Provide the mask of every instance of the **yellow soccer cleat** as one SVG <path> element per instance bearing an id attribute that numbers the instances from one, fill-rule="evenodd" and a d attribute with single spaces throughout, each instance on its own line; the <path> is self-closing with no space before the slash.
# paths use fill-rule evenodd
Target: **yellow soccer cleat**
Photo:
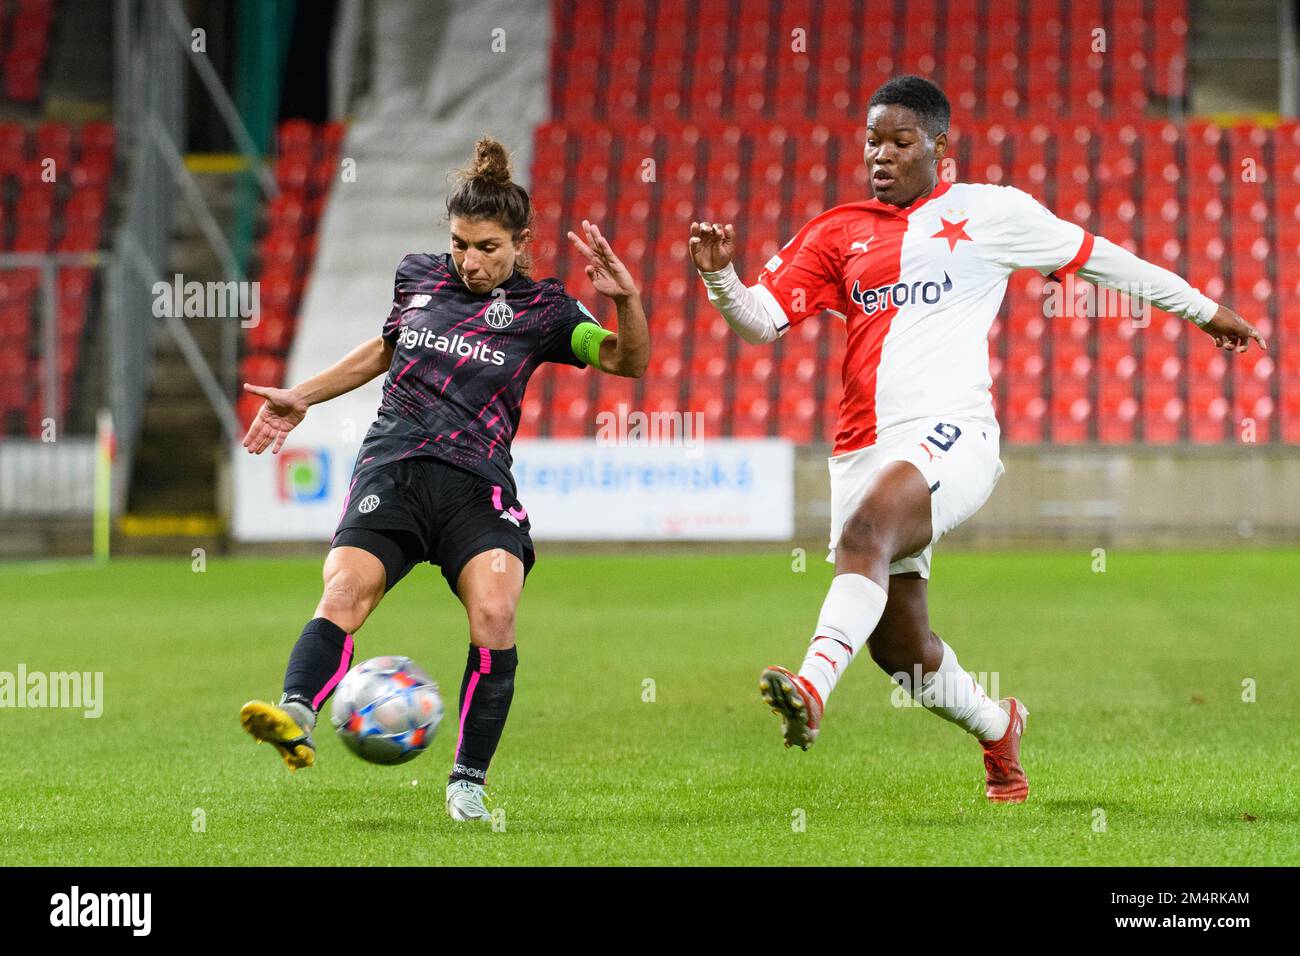
<path id="1" fill-rule="evenodd" d="M 269 742 L 279 751 L 291 771 L 314 765 L 314 746 L 309 731 L 304 730 L 301 723 L 287 709 L 259 700 L 248 701 L 241 709 L 240 721 L 243 728 L 259 742 Z"/>

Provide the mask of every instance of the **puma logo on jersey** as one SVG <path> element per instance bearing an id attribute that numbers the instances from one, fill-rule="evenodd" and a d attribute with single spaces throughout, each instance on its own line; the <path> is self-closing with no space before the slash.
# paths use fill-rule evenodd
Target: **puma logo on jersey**
<path id="1" fill-rule="evenodd" d="M 500 515 L 501 518 L 509 521 L 517 527 L 521 527 L 519 520 L 512 514 L 508 511 L 503 511 Z"/>
<path id="2" fill-rule="evenodd" d="M 850 247 L 850 252 L 860 249 L 864 254 L 867 250 L 871 242 L 876 237 L 872 236 L 865 241 L 861 241 L 853 242 Z"/>

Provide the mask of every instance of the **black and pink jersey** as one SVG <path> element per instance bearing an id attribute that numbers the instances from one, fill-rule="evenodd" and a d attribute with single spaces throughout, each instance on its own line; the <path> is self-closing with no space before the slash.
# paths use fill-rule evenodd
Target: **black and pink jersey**
<path id="1" fill-rule="evenodd" d="M 585 367 L 572 351 L 571 336 L 578 323 L 596 321 L 580 302 L 567 294 L 558 279 L 533 280 L 515 271 L 506 282 L 487 293 L 476 293 L 464 286 L 448 253 L 407 255 L 397 269 L 393 306 L 383 328 L 382 337 L 394 347 L 393 360 L 385 380 L 377 418 L 367 433 L 358 455 L 354 476 L 400 459 L 429 456 L 482 476 L 491 482 L 514 489 L 510 445 L 517 429 L 527 381 L 540 364 L 549 361 Z"/>

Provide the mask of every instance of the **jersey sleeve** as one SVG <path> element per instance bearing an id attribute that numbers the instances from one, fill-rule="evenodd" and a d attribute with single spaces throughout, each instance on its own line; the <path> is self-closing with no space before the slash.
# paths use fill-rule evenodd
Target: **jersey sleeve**
<path id="1" fill-rule="evenodd" d="M 390 345 L 395 347 L 399 336 L 401 315 L 409 295 L 405 285 L 407 277 L 406 271 L 409 257 L 405 257 L 399 265 L 396 273 L 394 282 L 393 301 L 388 316 L 384 322 L 381 334 L 383 339 Z"/>
<path id="2" fill-rule="evenodd" d="M 1088 260 L 1094 245 L 1094 236 L 1077 224 L 1056 217 L 1032 196 L 1014 187 L 994 187 L 1004 191 L 999 204 L 1005 213 L 998 251 L 998 260 L 1009 269 L 1031 268 L 1058 281 L 1065 275 L 1076 271 Z"/>
<path id="3" fill-rule="evenodd" d="M 579 325 L 585 323 L 600 325 L 600 323 L 581 301 L 565 293 L 557 297 L 553 306 L 561 318 L 551 323 L 543 336 L 540 349 L 540 361 L 571 365 L 580 368 L 586 368 L 588 364 L 575 354 L 572 342 L 574 329 Z"/>
<path id="4" fill-rule="evenodd" d="M 841 266 L 843 258 L 836 246 L 837 219 L 820 215 L 808 223 L 768 261 L 758 278 L 758 283 L 770 292 L 785 314 L 791 326 L 825 310 L 830 310 L 842 316 L 847 313 Z"/>

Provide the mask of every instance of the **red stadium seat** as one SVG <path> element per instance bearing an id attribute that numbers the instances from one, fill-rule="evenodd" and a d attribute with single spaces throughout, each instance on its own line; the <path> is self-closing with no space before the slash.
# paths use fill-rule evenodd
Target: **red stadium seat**
<path id="1" fill-rule="evenodd" d="M 1300 442 L 1300 379 L 1295 379 L 1283 385 L 1281 393 L 1280 423 L 1281 427 L 1281 440 L 1290 443 Z"/>
<path id="2" fill-rule="evenodd" d="M 240 367 L 243 380 L 251 383 L 278 387 L 283 384 L 284 360 L 273 355 L 261 353 L 256 353 L 243 358 Z"/>
<path id="3" fill-rule="evenodd" d="M 115 131 L 112 123 L 102 122 L 92 122 L 85 125 L 81 132 L 81 139 L 83 154 L 111 154 L 115 144 Z"/>
<path id="4" fill-rule="evenodd" d="M 641 278 L 654 325 L 653 367 L 640 383 L 608 383 L 562 370 L 537 381 L 523 412 L 526 425 L 551 436 L 590 434 L 596 412 L 622 400 L 664 410 L 683 405 L 705 409 L 713 434 L 784 435 L 798 441 L 834 440 L 844 345 L 842 324 L 815 319 L 796 327 L 775 349 L 744 346 L 710 307 L 685 257 L 685 224 L 698 217 L 734 221 L 742 233 L 738 261 L 747 280 L 806 220 L 829 205 L 869 195 L 862 155 L 861 104 L 879 82 L 904 68 L 938 74 L 955 106 L 952 154 L 960 179 L 1016 184 L 1060 212 L 1189 279 L 1280 335 L 1273 361 L 1284 371 L 1300 341 L 1300 283 L 1284 267 L 1300 259 L 1300 123 L 1224 128 L 1199 121 L 1180 126 L 1146 114 L 1186 95 L 1187 0 L 1150 0 L 1145 7 L 1090 0 L 1034 8 L 965 1 L 871 4 L 781 2 L 772 25 L 743 5 L 703 5 L 688 28 L 676 3 L 645 5 L 619 1 L 606 29 L 580 29 L 579 4 L 554 4 L 552 120 L 536 129 L 532 183 L 537 208 L 538 256 L 575 289 L 587 288 L 579 264 L 563 245 L 564 216 L 593 216 L 624 236 L 619 249 Z M 991 338 L 996 395 L 1007 442 L 1223 442 L 1251 415 L 1283 440 L 1300 441 L 1300 401 L 1272 367 L 1219 356 L 1187 322 L 1152 311 L 1149 326 L 1103 307 L 1100 319 L 1044 318 L 1042 281 L 1016 275 Z M 275 171 L 284 193 L 270 205 L 260 239 L 264 328 L 248 332 L 249 358 L 287 352 L 326 189 L 336 174 L 344 127 L 289 121 L 278 126 Z M 38 209 L 2 220 L 3 233 L 30 246 L 103 227 L 106 206 L 59 200 L 47 218 Z M 0 123 L 0 171 L 23 169 L 38 134 Z M 111 129 L 85 130 L 70 142 L 72 163 L 112 153 Z M 1101 56 L 1090 49 L 1095 27 L 1106 26 L 1109 49 Z M 1240 179 L 1241 159 L 1259 157 L 1256 182 Z M 789 50 L 791 30 L 807 30 L 808 53 Z M 639 178 L 645 156 L 657 162 L 653 184 Z M 863 36 L 896 37 L 896 42 L 863 48 Z"/>
<path id="5" fill-rule="evenodd" d="M 16 49 L 4 58 L 3 65 L 5 94 L 12 100 L 28 103 L 35 102 L 40 96 L 40 74 L 44 58 L 44 50 L 29 49 Z"/>
<path id="6" fill-rule="evenodd" d="M 346 131 L 342 124 L 319 125 L 299 120 L 287 120 L 277 127 L 277 155 L 273 170 L 282 193 L 266 204 L 266 227 L 259 243 L 260 272 L 258 276 L 261 313 L 259 324 L 247 330 L 247 342 L 255 354 L 275 356 L 288 354 L 296 324 L 294 319 L 302 296 L 304 278 L 316 254 L 317 232 L 333 178 L 338 175 L 338 151 Z M 546 429 L 547 421 L 533 404 L 530 421 Z M 534 390 L 529 397 L 539 397 L 544 390 Z"/>
<path id="7" fill-rule="evenodd" d="M 293 318 L 280 309 L 270 309 L 262 307 L 259 314 L 257 324 L 248 328 L 247 341 L 252 349 L 283 354 L 287 351 L 290 344 L 294 325 Z"/>

